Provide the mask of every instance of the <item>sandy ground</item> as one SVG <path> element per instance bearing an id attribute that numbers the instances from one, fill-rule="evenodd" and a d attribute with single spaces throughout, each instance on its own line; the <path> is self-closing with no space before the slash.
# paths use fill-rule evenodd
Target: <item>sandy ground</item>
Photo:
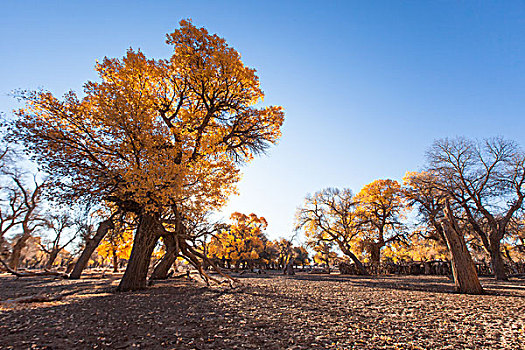
<path id="1" fill-rule="evenodd" d="M 236 288 L 217 287 L 209 288 L 197 282 L 178 279 L 158 283 L 147 290 L 133 293 L 114 293 L 119 276 L 98 277 L 94 275 L 75 281 L 39 277 L 18 279 L 5 274 L 0 276 L 0 349 L 124 349 L 133 348 L 156 349 L 525 349 L 525 280 L 519 279 L 498 283 L 489 279 L 481 279 L 488 293 L 481 296 L 460 295 L 452 293 L 452 283 L 445 277 L 390 276 L 367 278 L 352 276 L 299 274 L 295 276 L 245 274 L 239 277 L 243 284 Z M 38 294 L 66 295 L 60 301 L 24 304 L 10 302 L 15 298 Z"/>

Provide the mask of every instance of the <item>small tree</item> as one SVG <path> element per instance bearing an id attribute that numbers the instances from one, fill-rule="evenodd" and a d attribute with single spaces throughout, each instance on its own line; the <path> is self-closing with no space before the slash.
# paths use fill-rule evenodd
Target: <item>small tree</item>
<path id="1" fill-rule="evenodd" d="M 22 250 L 25 246 L 28 239 L 34 235 L 37 230 L 45 226 L 46 222 L 39 212 L 40 207 L 42 203 L 42 192 L 47 186 L 46 182 L 38 183 L 35 176 L 34 179 L 34 188 L 32 189 L 25 184 L 21 178 L 19 174 L 11 176 L 16 185 L 17 191 L 21 192 L 23 207 L 24 205 L 23 214 L 20 223 L 23 231 L 18 235 L 15 238 L 11 254 L 9 260 L 9 265 L 11 269 L 16 270 L 20 262 L 21 254 Z"/>
<path id="2" fill-rule="evenodd" d="M 320 241 L 317 244 L 311 243 L 312 248 L 316 253 L 313 258 L 314 262 L 320 264 L 324 264 L 326 267 L 328 273 L 330 273 L 330 266 L 335 264 L 338 258 L 337 253 L 333 251 L 333 242 Z"/>
<path id="3" fill-rule="evenodd" d="M 120 259 L 128 260 L 130 256 L 133 239 L 133 230 L 128 227 L 120 225 L 116 229 L 111 230 L 109 234 L 105 236 L 101 243 L 96 250 L 99 256 L 105 259 L 111 259 L 113 266 L 113 271 L 118 273 L 118 264 Z"/>

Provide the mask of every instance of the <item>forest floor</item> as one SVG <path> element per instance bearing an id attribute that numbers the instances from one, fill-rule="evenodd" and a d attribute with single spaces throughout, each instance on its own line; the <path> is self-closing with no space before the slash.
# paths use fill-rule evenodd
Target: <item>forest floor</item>
<path id="1" fill-rule="evenodd" d="M 246 274 L 238 276 L 242 283 L 240 287 L 208 287 L 195 281 L 180 279 L 159 282 L 146 290 L 132 293 L 115 293 L 119 275 L 88 275 L 77 281 L 41 277 L 17 279 L 7 274 L 0 274 L 0 349 L 272 349 L 525 349 L 525 280 L 515 278 L 508 282 L 497 282 L 487 278 L 481 278 L 488 294 L 480 296 L 452 294 L 452 283 L 445 277 L 415 276 L 390 276 L 370 277 L 298 274 L 294 276 L 285 276 L 275 273 L 264 275 Z M 61 300 L 49 302 L 19 303 L 15 299 L 41 293 L 53 296 L 63 296 Z"/>

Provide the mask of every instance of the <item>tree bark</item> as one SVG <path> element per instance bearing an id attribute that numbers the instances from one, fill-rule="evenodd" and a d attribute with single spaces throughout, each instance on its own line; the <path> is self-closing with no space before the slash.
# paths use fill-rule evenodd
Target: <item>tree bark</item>
<path id="1" fill-rule="evenodd" d="M 174 263 L 179 253 L 179 248 L 177 240 L 173 235 L 164 235 L 163 238 L 166 248 L 166 252 L 162 258 L 159 262 L 155 267 L 150 278 L 152 280 L 157 280 L 166 279 L 169 271 L 171 267 Z"/>
<path id="2" fill-rule="evenodd" d="M 380 243 L 371 243 L 370 246 L 370 260 L 373 266 L 378 266 L 380 265 L 380 261 L 382 244 Z"/>
<path id="3" fill-rule="evenodd" d="M 113 252 L 113 271 L 114 273 L 118 272 L 118 257 L 115 250 Z"/>
<path id="4" fill-rule="evenodd" d="M 159 238 L 159 225 L 161 225 L 157 216 L 150 213 L 142 213 L 140 219 L 137 229 L 129 261 L 125 273 L 121 280 L 117 290 L 121 292 L 145 289 L 147 285 L 147 275 L 152 253 Z"/>
<path id="5" fill-rule="evenodd" d="M 76 263 L 70 275 L 69 279 L 79 279 L 91 256 L 95 250 L 109 230 L 114 228 L 114 224 L 111 218 L 100 223 L 96 233 L 86 244 L 86 246 L 83 251 Z"/>
<path id="6" fill-rule="evenodd" d="M 443 224 L 443 229 L 451 258 L 451 262 L 456 291 L 460 293 L 473 294 L 482 294 L 484 291 L 479 281 L 475 267 L 470 254 L 467 248 L 466 244 L 455 219 L 452 214 L 448 201 L 444 209 L 445 217 Z"/>
<path id="7" fill-rule="evenodd" d="M 501 242 L 497 241 L 492 243 L 490 246 L 490 255 L 492 268 L 495 276 L 496 280 L 501 280 L 505 281 L 509 279 L 506 274 L 504 262 L 501 255 L 500 247 L 500 243 Z"/>

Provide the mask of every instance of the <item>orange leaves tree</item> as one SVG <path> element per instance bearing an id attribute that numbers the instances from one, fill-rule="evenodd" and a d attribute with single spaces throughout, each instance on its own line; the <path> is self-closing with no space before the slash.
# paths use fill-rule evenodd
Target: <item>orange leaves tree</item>
<path id="1" fill-rule="evenodd" d="M 261 260 L 261 256 L 265 249 L 266 244 L 268 240 L 264 232 L 267 226 L 267 223 L 264 217 L 257 217 L 254 213 L 247 215 L 237 212 L 231 215 L 232 224 L 222 230 L 212 238 L 208 246 L 208 254 L 212 257 L 224 261 L 227 265 L 232 264 L 238 269 L 241 263 L 252 266 Z"/>
<path id="2" fill-rule="evenodd" d="M 110 231 L 109 235 L 106 235 L 96 250 L 99 256 L 103 258 L 112 260 L 114 273 L 118 271 L 118 264 L 121 258 L 126 260 L 130 257 L 133 240 L 133 231 L 121 226 Z"/>
<path id="3" fill-rule="evenodd" d="M 380 264 L 381 249 L 388 244 L 400 239 L 402 235 L 402 224 L 399 218 L 400 213 L 404 206 L 404 202 L 400 184 L 396 181 L 387 179 L 385 180 L 380 179 L 374 181 L 363 187 L 361 191 L 356 195 L 354 199 L 358 204 L 356 215 L 362 238 L 365 248 L 369 251 L 371 263 L 376 265 Z"/>
<path id="4" fill-rule="evenodd" d="M 305 198 L 303 206 L 298 209 L 296 221 L 296 226 L 298 230 L 303 230 L 308 240 L 310 245 L 316 245 L 320 242 L 332 242 L 336 243 L 340 250 L 354 262 L 361 274 L 367 274 L 364 266 L 355 253 L 355 250 L 360 241 L 360 231 L 359 226 L 356 220 L 356 211 L 357 203 L 354 199 L 353 192 L 349 189 L 345 189 L 341 190 L 333 188 L 327 188 Z"/>
<path id="5" fill-rule="evenodd" d="M 167 59 L 149 59 L 140 51 L 129 50 L 122 59 L 105 59 L 95 67 L 101 81 L 85 83 L 83 98 L 70 91 L 60 100 L 48 92 L 22 92 L 19 96 L 27 101 L 27 108 L 17 111 L 18 118 L 11 134 L 24 144 L 33 157 L 49 174 L 58 192 L 64 199 L 107 201 L 118 207 L 121 212 L 135 214 L 137 224 L 131 256 L 119 289 L 123 291 L 144 288 L 151 254 L 161 234 L 166 234 L 162 219 L 167 216 L 183 216 L 187 210 L 208 211 L 220 207 L 234 190 L 239 177 L 238 163 L 247 162 L 278 139 L 284 116 L 281 107 L 254 107 L 264 96 L 254 69 L 246 67 L 241 60 L 239 53 L 229 46 L 223 38 L 208 33 L 205 28 L 198 28 L 188 21 L 180 21 L 180 28 L 167 36 L 167 43 L 173 47 L 173 54 Z"/>

